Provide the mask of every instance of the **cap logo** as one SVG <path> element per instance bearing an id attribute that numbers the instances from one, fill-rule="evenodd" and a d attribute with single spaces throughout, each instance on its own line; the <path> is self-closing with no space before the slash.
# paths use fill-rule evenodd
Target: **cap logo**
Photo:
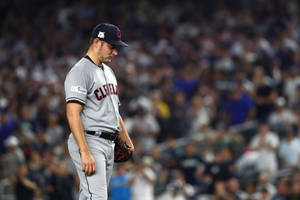
<path id="1" fill-rule="evenodd" d="M 117 28 L 116 33 L 117 38 L 121 39 L 119 38 L 121 38 L 121 33 L 119 28 L 118 30 Z"/>
<path id="2" fill-rule="evenodd" d="M 101 30 L 98 35 L 99 38 L 104 38 L 105 36 L 105 32 L 101 32 Z"/>

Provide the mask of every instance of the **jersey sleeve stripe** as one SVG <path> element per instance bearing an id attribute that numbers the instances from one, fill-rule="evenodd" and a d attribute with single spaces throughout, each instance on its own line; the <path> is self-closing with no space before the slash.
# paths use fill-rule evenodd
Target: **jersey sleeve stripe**
<path id="1" fill-rule="evenodd" d="M 79 98 L 74 97 L 70 97 L 66 99 L 66 101 L 67 103 L 71 101 L 77 101 L 81 103 L 86 104 L 86 102 Z"/>

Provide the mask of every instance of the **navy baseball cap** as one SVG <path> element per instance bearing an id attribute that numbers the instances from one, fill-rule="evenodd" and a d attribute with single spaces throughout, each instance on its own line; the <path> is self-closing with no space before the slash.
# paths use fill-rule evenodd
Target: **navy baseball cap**
<path id="1" fill-rule="evenodd" d="M 120 29 L 116 26 L 112 24 L 107 23 L 103 23 L 95 26 L 93 29 L 91 37 L 92 39 L 97 38 L 106 42 L 112 45 L 120 46 L 123 47 L 127 47 L 128 45 L 124 42 L 121 39 L 121 33 Z"/>

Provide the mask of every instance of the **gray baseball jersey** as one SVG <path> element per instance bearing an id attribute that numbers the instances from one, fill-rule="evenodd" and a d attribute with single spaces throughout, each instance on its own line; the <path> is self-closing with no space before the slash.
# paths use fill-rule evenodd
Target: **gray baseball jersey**
<path id="1" fill-rule="evenodd" d="M 77 101 L 85 105 L 84 106 L 80 116 L 85 130 L 92 131 L 119 132 L 121 130 L 119 120 L 119 110 L 118 87 L 115 75 L 111 68 L 104 64 L 100 67 L 94 64 L 90 58 L 86 56 L 76 63 L 67 75 L 65 82 L 65 86 L 66 102 Z"/>

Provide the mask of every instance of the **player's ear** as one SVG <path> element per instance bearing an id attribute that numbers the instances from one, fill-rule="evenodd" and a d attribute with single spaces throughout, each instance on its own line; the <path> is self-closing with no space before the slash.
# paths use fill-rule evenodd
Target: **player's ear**
<path id="1" fill-rule="evenodd" d="M 92 38 L 90 41 L 90 45 L 96 46 L 100 44 L 98 43 L 102 42 L 97 38 Z"/>
<path id="2" fill-rule="evenodd" d="M 96 40 L 94 40 L 94 45 L 97 47 L 102 47 L 104 45 L 104 41 L 101 40 L 96 38 Z"/>

